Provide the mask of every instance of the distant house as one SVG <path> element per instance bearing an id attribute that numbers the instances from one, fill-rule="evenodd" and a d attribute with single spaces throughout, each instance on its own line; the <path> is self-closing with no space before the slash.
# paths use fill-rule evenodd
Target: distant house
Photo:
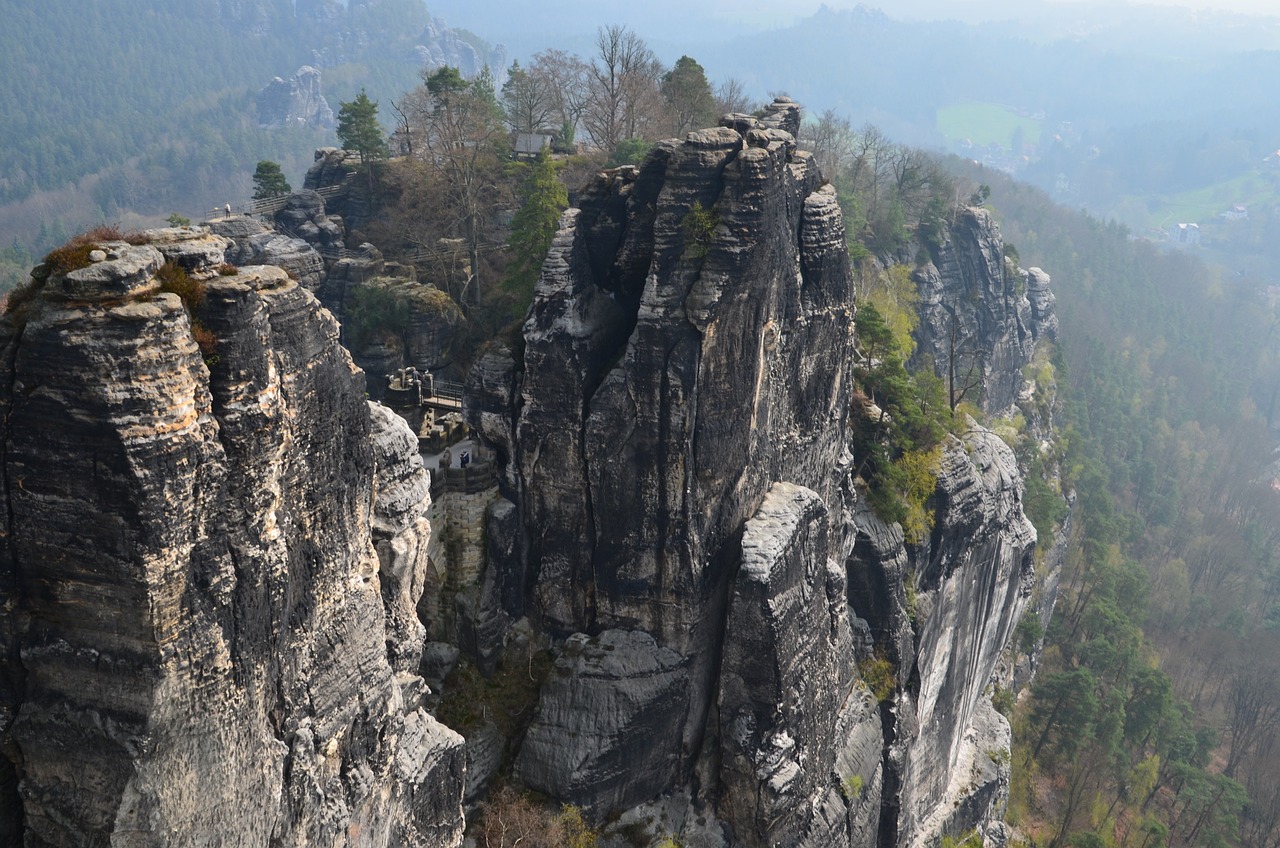
<path id="1" fill-rule="evenodd" d="M 1230 209 L 1220 214 L 1220 217 L 1228 221 L 1233 221 L 1246 220 L 1248 217 L 1248 210 L 1246 206 L 1241 204 L 1234 204 Z"/>
<path id="2" fill-rule="evenodd" d="M 551 147 L 555 137 L 553 133 L 541 131 L 533 133 L 517 133 L 515 139 L 514 154 L 517 159 L 531 159 L 536 157 L 543 148 Z"/>
<path id="3" fill-rule="evenodd" d="M 1170 241 L 1176 244 L 1183 245 L 1199 245 L 1201 236 L 1199 225 L 1195 223 L 1179 223 L 1170 228 Z"/>

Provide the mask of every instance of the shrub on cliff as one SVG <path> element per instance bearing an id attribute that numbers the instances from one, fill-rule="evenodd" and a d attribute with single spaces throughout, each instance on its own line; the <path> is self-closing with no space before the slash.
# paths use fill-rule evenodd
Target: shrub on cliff
<path id="1" fill-rule="evenodd" d="M 909 542 L 921 542 L 933 524 L 926 504 L 934 489 L 936 471 L 941 457 L 939 446 L 952 420 L 941 382 L 930 373 L 910 374 L 905 367 L 902 353 L 910 347 L 894 331 L 872 302 L 860 304 L 855 322 L 864 364 L 856 371 L 861 387 L 853 414 L 852 442 L 859 473 L 867 485 L 868 500 L 876 514 L 886 521 L 900 523 Z"/>
<path id="2" fill-rule="evenodd" d="M 160 285 L 161 291 L 175 294 L 180 298 L 189 318 L 193 336 L 203 356 L 209 361 L 215 354 L 217 342 L 213 333 L 197 318 L 197 311 L 205 298 L 205 288 L 203 282 L 191 277 L 183 267 L 169 260 L 156 272 L 156 278 Z"/>
<path id="3" fill-rule="evenodd" d="M 358 350 L 371 342 L 381 334 L 388 333 L 401 337 L 408 331 L 410 322 L 410 311 L 407 303 L 394 292 L 382 287 L 373 285 L 363 285 L 351 292 L 345 305 L 343 327 L 348 347 Z"/>

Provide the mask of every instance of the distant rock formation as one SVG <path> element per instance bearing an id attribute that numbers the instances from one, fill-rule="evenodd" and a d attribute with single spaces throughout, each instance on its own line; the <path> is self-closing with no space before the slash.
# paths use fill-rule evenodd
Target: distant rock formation
<path id="1" fill-rule="evenodd" d="M 321 70 L 304 64 L 288 79 L 274 77 L 256 96 L 256 106 L 259 125 L 265 128 L 277 128 L 291 126 L 299 126 L 331 130 L 335 125 L 335 118 L 330 106 L 321 92 Z"/>
<path id="2" fill-rule="evenodd" d="M 427 69 L 449 66 L 457 68 L 465 78 L 473 78 L 487 67 L 495 77 L 495 86 L 500 89 L 506 81 L 506 71 L 510 64 L 506 50 L 501 44 L 486 55 L 471 44 L 461 39 L 455 31 L 448 27 L 443 19 L 433 18 L 419 38 L 419 43 L 414 49 L 414 57 L 417 63 Z"/>
<path id="3" fill-rule="evenodd" d="M 310 293 L 275 266 L 244 267 L 228 277 L 216 270 L 231 243 L 204 230 L 150 231 L 144 244 L 102 243 L 86 268 L 44 277 L 34 298 L 0 324 L 3 499 L 0 567 L 5 613 L 0 622 L 0 812 L 19 806 L 25 845 L 205 845 L 460 845 L 462 841 L 463 740 L 423 710 L 424 683 L 416 674 L 423 630 L 412 614 L 423 584 L 429 493 L 414 437 L 398 418 L 366 403 L 363 377 L 337 342 L 337 325 Z M 204 284 L 204 298 L 193 315 L 155 277 L 165 261 L 176 262 Z"/>

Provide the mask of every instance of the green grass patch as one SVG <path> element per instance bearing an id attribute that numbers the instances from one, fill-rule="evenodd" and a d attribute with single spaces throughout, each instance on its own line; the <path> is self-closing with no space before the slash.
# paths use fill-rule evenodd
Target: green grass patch
<path id="1" fill-rule="evenodd" d="M 1020 115 L 1013 108 L 993 103 L 968 102 L 939 108 L 936 114 L 936 128 L 948 141 L 957 142 L 967 139 L 975 145 L 982 146 L 996 143 L 1006 148 L 1011 148 L 1015 132 L 1021 128 L 1024 144 L 1038 144 L 1043 127 L 1042 121 Z"/>
<path id="2" fill-rule="evenodd" d="M 1174 194 L 1145 197 L 1129 195 L 1119 198 L 1115 204 L 1115 215 L 1136 229 L 1159 228 L 1164 229 L 1178 223 L 1205 223 L 1217 220 L 1217 216 L 1238 203 L 1246 205 L 1253 213 L 1280 203 L 1280 174 L 1272 171 L 1255 170 L 1248 173 L 1210 185 Z"/>

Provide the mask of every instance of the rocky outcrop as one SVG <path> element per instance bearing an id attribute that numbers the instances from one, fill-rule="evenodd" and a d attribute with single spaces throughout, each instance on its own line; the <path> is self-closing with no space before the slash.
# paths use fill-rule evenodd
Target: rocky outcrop
<path id="1" fill-rule="evenodd" d="M 343 285 L 341 316 L 344 343 L 352 350 L 356 362 L 371 375 L 370 396 L 381 397 L 383 377 L 404 366 L 413 366 L 425 372 L 450 375 L 468 327 L 464 313 L 447 293 L 409 278 L 378 276 Z M 329 296 L 338 296 L 341 284 L 331 276 L 324 289 Z M 354 276 L 370 266 L 363 264 L 334 270 Z"/>
<path id="2" fill-rule="evenodd" d="M 1006 258 L 998 226 L 988 211 L 980 208 L 961 209 L 933 251 L 934 258 L 914 273 L 920 295 L 916 363 L 922 365 L 927 358 L 947 385 L 959 397 L 967 387 L 973 389 L 965 398 L 979 404 L 984 411 L 1004 415 L 1016 402 L 1024 383 L 1022 368 L 1031 361 L 1036 342 L 1043 336 L 1053 338 L 1057 324 L 1048 277 L 1039 268 L 1025 273 Z"/>
<path id="3" fill-rule="evenodd" d="M 780 97 L 762 118 L 727 115 L 723 126 L 657 144 L 642 166 L 604 171 L 562 218 L 523 326 L 486 346 L 469 374 L 467 409 L 484 467 L 426 476 L 411 431 L 387 409 L 366 403 L 362 374 L 338 343 L 338 325 L 309 291 L 272 266 L 217 277 L 212 268 L 261 233 L 161 230 L 145 245 L 106 244 L 87 268 L 45 279 L 2 336 L 0 598 L 0 811 L 23 809 L 20 826 L 35 844 L 94 844 L 131 828 L 143 846 L 214 833 L 227 844 L 460 845 L 463 809 L 508 762 L 515 780 L 612 823 L 608 839 L 674 836 L 697 846 L 928 846 L 943 833 L 991 824 L 1007 789 L 1008 768 L 989 752 L 1007 744 L 1008 727 L 984 695 L 1031 591 L 1035 533 L 1022 511 L 1022 485 L 1012 450 L 977 424 L 941 445 L 931 531 L 911 540 L 870 511 L 849 439 L 856 410 L 852 277 L 837 194 L 795 142 L 799 107 Z M 989 344 L 976 383 L 990 409 L 1025 391 L 1022 369 L 1054 321 L 1046 277 L 1007 264 L 983 211 L 964 213 L 924 270 L 922 341 L 934 355 L 951 323 Z M 339 260 L 321 293 L 346 314 L 351 339 L 356 294 L 387 305 L 400 360 L 437 370 L 437 337 L 420 340 L 405 299 L 427 297 L 423 324 L 436 334 L 448 310 L 425 285 L 390 275 L 375 248 Z M 206 282 L 206 298 L 193 317 L 153 279 L 166 258 Z M 518 710 L 491 713 L 480 674 L 518 680 Z M 289 208 L 295 225 L 320 227 L 306 198 Z M 430 716 L 428 705 L 458 718 L 466 743 Z"/>
<path id="4" fill-rule="evenodd" d="M 304 189 L 313 191 L 342 184 L 354 171 L 359 162 L 359 153 L 338 148 L 327 147 L 315 149 L 313 163 L 304 176 Z"/>
<path id="5" fill-rule="evenodd" d="M 815 492 L 780 482 L 771 487 L 755 516 L 747 522 L 742 543 L 742 560 L 730 605 L 718 699 L 722 758 L 722 808 L 725 820 L 736 823 L 738 840 L 747 845 L 873 845 L 878 824 L 882 784 L 882 733 L 874 698 L 858 681 L 846 597 L 846 578 L 842 564 L 821 557 L 830 551 L 828 510 Z"/>
<path id="6" fill-rule="evenodd" d="M 256 96 L 256 106 L 259 125 L 264 128 L 301 127 L 332 129 L 335 123 L 334 115 L 327 101 L 321 93 L 321 70 L 304 64 L 288 80 L 275 76 Z"/>
<path id="7" fill-rule="evenodd" d="M 346 298 L 349 291 L 360 284 L 375 277 L 383 276 L 386 266 L 382 252 L 372 244 L 366 242 L 333 263 L 316 293 L 322 304 L 340 318 L 344 313 Z"/>
<path id="8" fill-rule="evenodd" d="M 325 201 L 317 192 L 307 189 L 289 195 L 284 206 L 274 214 L 274 224 L 278 231 L 304 241 L 321 251 L 330 250 L 335 251 L 343 247 L 343 225 L 330 219 L 326 212 Z"/>
<path id="9" fill-rule="evenodd" d="M 233 215 L 207 222 L 205 226 L 212 232 L 231 240 L 224 253 L 224 261 L 236 265 L 270 265 L 282 268 L 309 290 L 317 291 L 325 277 L 324 260 L 311 244 L 301 239 L 274 231 L 253 216 Z"/>
<path id="10" fill-rule="evenodd" d="M 326 193 L 326 206 L 329 217 L 341 220 L 344 228 L 354 231 L 362 229 L 374 215 L 376 200 L 368 181 L 363 179 L 350 179 L 360 166 L 359 153 L 335 148 L 319 148 L 315 151 L 313 164 L 304 175 L 304 190 L 309 191 L 341 187 L 341 191 Z"/>
<path id="11" fill-rule="evenodd" d="M 415 63 L 427 71 L 446 66 L 457 68 L 464 78 L 471 79 L 487 68 L 495 75 L 494 85 L 499 89 L 506 81 L 506 69 L 511 65 L 505 48 L 499 45 L 487 54 L 465 41 L 440 18 L 433 18 L 418 38 L 418 43 L 413 49 Z"/>
<path id="12" fill-rule="evenodd" d="M 479 360 L 470 377 L 470 422 L 499 456 L 503 509 L 521 520 L 498 528 L 502 565 L 528 584 L 524 611 L 549 632 L 568 637 L 517 759 L 517 778 L 597 814 L 633 807 L 620 818 L 642 829 L 667 811 L 699 822 L 701 838 L 752 846 L 925 844 L 947 829 L 981 823 L 998 807 L 1008 778 L 985 753 L 1008 735 L 983 695 L 1030 593 L 1035 532 L 1021 510 L 1021 481 L 1013 454 L 995 435 L 975 425 L 942 449 L 932 535 L 912 544 L 869 510 L 847 448 L 853 371 L 852 286 L 837 199 L 793 139 L 799 108 L 779 98 L 762 119 L 729 114 L 721 127 L 657 145 L 642 166 L 605 172 L 561 220 L 519 342 L 496 342 Z M 940 340 L 956 286 L 969 285 L 963 320 L 1006 348 L 985 358 L 978 384 L 992 405 L 1017 398 L 1036 338 L 1051 331 L 1052 297 L 1037 278 L 1036 311 L 1007 272 L 994 224 L 976 209 L 957 225 L 936 262 L 923 268 L 926 340 Z"/>
<path id="13" fill-rule="evenodd" d="M 0 552 L 7 610 L 3 628 L 2 744 L 7 772 L 17 776 L 25 843 L 45 845 L 129 844 L 134 845 L 238 844 L 458 845 L 462 839 L 462 741 L 422 709 L 423 683 L 414 673 L 422 636 L 405 610 L 416 602 L 427 492 L 406 429 L 365 402 L 362 377 L 337 342 L 337 326 L 311 294 L 275 267 L 248 267 L 229 277 L 213 272 L 230 242 L 217 236 L 162 231 L 145 245 L 102 243 L 102 260 L 64 275 L 47 275 L 34 299 L 7 318 L 3 332 L 2 537 Z M 197 315 L 217 349 L 201 351 L 187 310 L 153 276 L 167 256 L 204 281 L 205 297 Z"/>
<path id="14" fill-rule="evenodd" d="M 1033 591 L 1036 532 L 1022 511 L 1022 479 L 1012 450 L 990 431 L 974 427 L 964 434 L 963 445 L 953 440 L 945 451 L 938 484 L 936 525 L 928 547 L 916 555 L 916 655 L 911 677 L 919 683 L 908 688 L 898 710 L 910 718 L 896 741 L 894 754 L 902 763 L 898 844 L 924 846 L 941 835 L 924 829 L 932 813 L 944 807 L 944 801 L 957 805 L 961 793 L 951 785 L 960 769 L 964 739 L 979 714 L 988 723 L 1008 725 L 999 714 L 990 715 L 987 688 Z"/>
<path id="15" fill-rule="evenodd" d="M 515 766 L 515 775 L 530 787 L 554 796 L 576 798 L 595 816 L 628 806 L 632 799 L 654 797 L 667 787 L 680 754 L 680 740 L 666 732 L 682 720 L 689 676 L 679 653 L 658 645 L 652 635 L 638 631 L 607 630 L 594 639 L 580 632 L 568 639 L 540 699 L 538 716 L 528 733 Z"/>
<path id="16" fill-rule="evenodd" d="M 850 393 L 852 287 L 836 195 L 786 132 L 753 124 L 745 134 L 731 127 L 692 133 L 683 143 L 660 143 L 642 167 L 607 172 L 564 217 L 548 257 L 523 334 L 524 352 L 519 365 L 498 347 L 479 370 L 473 420 L 508 461 L 511 494 L 518 499 L 535 615 L 552 632 L 625 633 L 663 658 L 663 702 L 638 724 L 622 711 L 589 709 L 588 704 L 645 704 L 633 681 L 575 661 L 550 683 L 519 761 L 522 774 L 595 811 L 628 806 L 684 784 L 697 772 L 712 799 L 732 759 L 732 801 L 721 806 L 730 825 L 754 844 L 823 839 L 877 806 L 869 801 L 854 815 L 835 775 L 855 762 L 866 771 L 868 798 L 873 797 L 879 750 L 876 714 L 856 691 L 841 569 L 828 570 L 832 533 L 803 534 L 782 584 L 741 590 L 746 529 L 776 482 L 808 489 L 819 525 L 830 521 L 821 506 L 835 494 Z M 776 678 L 785 689 L 806 675 L 835 671 L 817 709 L 751 724 L 772 690 L 755 686 L 770 662 L 803 661 Z M 807 772 L 762 809 L 745 802 L 753 760 L 791 733 Z M 749 655 L 766 667 L 723 689 L 717 681 L 748 658 L 732 653 L 729 626 L 771 649 Z M 580 776 L 614 774 L 618 762 L 639 755 L 644 779 L 596 784 Z M 769 591 L 784 594 L 793 605 L 776 626 L 761 618 Z M 798 805 L 796 814 L 771 826 L 772 805 Z M 808 646 L 807 624 L 821 624 L 822 639 Z M 578 754 L 544 760 L 539 750 L 573 750 Z M 820 724 L 825 734 L 839 727 L 830 743 L 814 737 Z"/>

